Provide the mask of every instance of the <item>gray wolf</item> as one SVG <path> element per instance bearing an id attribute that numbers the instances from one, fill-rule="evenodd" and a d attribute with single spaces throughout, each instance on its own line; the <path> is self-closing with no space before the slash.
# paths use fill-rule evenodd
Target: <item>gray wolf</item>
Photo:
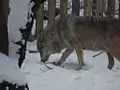
<path id="1" fill-rule="evenodd" d="M 104 17 L 91 17 L 77 16 L 69 15 L 65 18 L 59 18 L 55 20 L 54 21 L 54 22 L 50 24 L 46 27 L 44 29 L 42 32 L 42 35 L 39 35 L 37 41 L 37 45 L 39 53 L 40 51 L 41 56 L 41 60 L 44 61 L 48 60 L 48 57 L 52 54 L 60 52 L 63 48 L 72 49 L 76 51 L 79 63 L 79 69 L 81 69 L 84 64 L 83 61 L 83 50 L 87 50 L 98 51 L 102 50 L 105 52 L 107 52 L 112 56 L 119 60 L 120 60 L 120 49 L 119 51 L 120 45 L 120 33 L 119 29 L 120 21 L 116 19 L 112 19 Z M 112 61 L 113 63 L 115 62 L 113 61 Z"/>

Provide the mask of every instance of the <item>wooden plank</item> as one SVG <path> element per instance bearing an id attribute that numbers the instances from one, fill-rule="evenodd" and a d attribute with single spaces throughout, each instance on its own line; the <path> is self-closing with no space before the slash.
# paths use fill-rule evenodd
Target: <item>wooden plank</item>
<path id="1" fill-rule="evenodd" d="M 79 15 L 80 7 L 80 0 L 72 0 L 72 14 L 77 15 Z"/>
<path id="2" fill-rule="evenodd" d="M 103 10 L 105 6 L 104 5 L 104 0 L 93 0 L 93 4 L 92 11 L 93 16 L 103 16 Z"/>
<path id="3" fill-rule="evenodd" d="M 91 16 L 92 4 L 93 6 L 92 1 L 92 0 L 84 0 L 84 16 Z"/>
<path id="4" fill-rule="evenodd" d="M 119 20 L 120 18 L 120 0 L 119 1 Z"/>
<path id="5" fill-rule="evenodd" d="M 56 0 L 48 0 L 48 24 L 53 22 L 53 21 L 55 18 L 55 10 L 56 4 Z"/>
<path id="6" fill-rule="evenodd" d="M 41 35 L 42 29 L 43 29 L 43 25 L 44 13 L 44 2 L 43 5 L 42 3 L 36 13 L 36 35 L 39 34 L 37 35 Z"/>
<path id="7" fill-rule="evenodd" d="M 60 16 L 61 18 L 65 18 L 67 15 L 67 5 L 68 7 L 67 3 L 68 5 L 68 0 L 60 0 Z"/>
<path id="8" fill-rule="evenodd" d="M 107 16 L 111 18 L 111 17 L 114 18 L 115 12 L 115 0 L 108 0 L 108 7 L 107 12 Z"/>

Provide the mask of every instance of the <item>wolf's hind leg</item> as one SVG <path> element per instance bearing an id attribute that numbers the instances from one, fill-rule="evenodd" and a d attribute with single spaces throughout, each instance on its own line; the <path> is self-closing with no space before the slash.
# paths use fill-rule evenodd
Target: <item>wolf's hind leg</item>
<path id="1" fill-rule="evenodd" d="M 114 58 L 109 54 L 111 53 L 107 52 L 108 58 L 108 68 L 111 70 L 113 68 L 114 64 Z"/>
<path id="2" fill-rule="evenodd" d="M 81 43 L 78 39 L 74 37 L 75 38 L 71 38 L 74 40 L 72 40 L 73 42 L 73 46 L 77 54 L 79 65 L 79 66 L 77 70 L 82 69 L 83 65 L 84 65 L 83 58 L 83 48 Z"/>

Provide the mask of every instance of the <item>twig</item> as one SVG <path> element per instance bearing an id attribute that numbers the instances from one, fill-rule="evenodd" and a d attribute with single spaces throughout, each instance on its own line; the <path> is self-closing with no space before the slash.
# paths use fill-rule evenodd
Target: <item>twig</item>
<path id="1" fill-rule="evenodd" d="M 52 69 L 54 69 L 50 67 L 45 64 L 46 67 L 51 70 Z"/>
<path id="2" fill-rule="evenodd" d="M 103 51 L 102 51 L 98 53 L 93 56 L 94 57 L 95 57 L 103 53 Z"/>
<path id="3" fill-rule="evenodd" d="M 34 50 L 29 50 L 29 53 L 40 53 L 38 51 Z"/>

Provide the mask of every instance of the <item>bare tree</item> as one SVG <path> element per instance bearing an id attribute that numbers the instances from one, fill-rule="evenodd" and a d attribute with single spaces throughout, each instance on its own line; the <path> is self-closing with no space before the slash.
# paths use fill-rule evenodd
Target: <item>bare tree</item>
<path id="1" fill-rule="evenodd" d="M 36 33 L 36 38 L 38 33 L 39 34 L 41 35 L 41 31 L 43 28 L 43 24 L 44 12 L 43 14 L 44 10 L 44 4 L 41 4 L 38 9 L 36 13 L 36 31 L 35 29 Z"/>

